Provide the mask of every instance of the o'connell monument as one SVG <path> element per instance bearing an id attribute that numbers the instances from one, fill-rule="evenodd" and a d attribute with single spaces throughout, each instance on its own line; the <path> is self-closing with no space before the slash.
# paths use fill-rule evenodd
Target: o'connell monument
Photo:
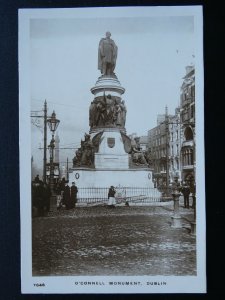
<path id="1" fill-rule="evenodd" d="M 136 147 L 135 141 L 128 137 L 125 126 L 126 121 L 127 109 L 125 103 L 122 99 L 125 90 L 121 85 L 115 73 L 118 50 L 116 43 L 111 38 L 111 33 L 107 31 L 106 37 L 101 39 L 99 43 L 98 54 L 98 68 L 101 74 L 94 87 L 91 88 L 91 92 L 94 96 L 89 108 L 89 123 L 90 129 L 89 134 L 85 133 L 79 149 L 76 152 L 73 161 L 73 167 L 69 172 L 69 179 L 70 185 L 74 180 L 79 188 L 91 188 L 115 186 L 130 187 L 153 187 L 151 168 L 149 168 L 143 153 Z"/>

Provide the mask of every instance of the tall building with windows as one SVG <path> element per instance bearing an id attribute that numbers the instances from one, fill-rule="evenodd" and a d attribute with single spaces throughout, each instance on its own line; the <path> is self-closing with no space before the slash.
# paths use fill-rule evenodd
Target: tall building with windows
<path id="1" fill-rule="evenodd" d="M 167 142 L 166 119 L 166 114 L 162 115 L 158 115 L 157 120 L 157 126 L 153 128 L 148 131 L 148 148 L 151 152 L 153 175 L 158 185 L 162 184 L 166 182 L 167 154 L 167 147 L 166 149 Z"/>
<path id="2" fill-rule="evenodd" d="M 180 99 L 180 107 L 175 108 L 175 115 L 167 115 L 167 107 L 165 114 L 158 115 L 157 120 L 157 126 L 148 131 L 148 148 L 151 152 L 152 159 L 153 175 L 159 185 L 167 182 L 168 184 L 174 181 L 174 176 L 178 177 L 180 181 L 188 181 L 189 183 L 194 182 L 195 176 L 195 71 L 194 66 L 187 66 L 186 71 L 181 88 Z"/>
<path id="3" fill-rule="evenodd" d="M 180 102 L 180 112 L 182 131 L 182 136 L 183 140 L 182 141 L 181 152 L 182 174 L 182 180 L 187 181 L 193 181 L 195 178 L 195 70 L 194 66 L 186 66 L 186 73 L 183 79 L 184 79 L 183 83 L 181 87 Z"/>

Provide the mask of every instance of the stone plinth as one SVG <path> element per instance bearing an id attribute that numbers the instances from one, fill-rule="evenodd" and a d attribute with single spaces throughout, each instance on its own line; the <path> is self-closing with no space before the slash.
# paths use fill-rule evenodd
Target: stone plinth
<path id="1" fill-rule="evenodd" d="M 128 169 L 129 163 L 129 159 L 127 154 L 122 155 L 104 154 L 100 154 L 96 153 L 95 156 L 95 165 L 96 169 L 107 169 L 111 170 L 120 169 Z"/>
<path id="2" fill-rule="evenodd" d="M 124 147 L 123 141 L 121 135 L 121 133 L 117 130 L 115 131 L 104 131 L 103 135 L 102 135 L 98 153 L 95 153 L 95 160 L 94 164 L 96 169 L 110 169 L 108 170 L 117 169 L 128 169 L 129 167 L 129 155 L 125 152 Z"/>

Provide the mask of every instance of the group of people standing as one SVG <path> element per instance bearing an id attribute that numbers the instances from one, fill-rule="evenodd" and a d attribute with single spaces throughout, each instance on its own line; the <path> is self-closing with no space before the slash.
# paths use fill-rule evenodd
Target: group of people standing
<path id="1" fill-rule="evenodd" d="M 32 211 L 34 216 L 43 216 L 47 214 L 50 210 L 50 200 L 52 195 L 51 190 L 49 184 L 45 183 L 40 179 L 38 174 L 32 182 Z M 57 211 L 63 207 L 67 209 L 71 209 L 75 208 L 77 201 L 77 197 L 78 189 L 74 182 L 72 182 L 72 187 L 68 186 L 68 181 L 66 181 L 64 177 L 62 180 L 59 180 L 54 190 L 54 197 L 56 193 L 56 201 Z"/>
<path id="2" fill-rule="evenodd" d="M 62 209 L 60 208 L 64 207 L 67 209 L 71 209 L 75 208 L 77 201 L 77 197 L 78 189 L 74 182 L 72 182 L 72 186 L 71 187 L 68 185 L 68 181 L 67 181 L 63 178 L 62 180 L 58 182 L 56 189 L 57 199 L 57 210 Z"/>
<path id="3" fill-rule="evenodd" d="M 39 179 L 39 175 L 37 175 L 32 183 L 32 212 L 37 211 L 37 215 L 39 216 L 43 216 L 45 213 L 49 212 L 50 208 L 50 204 L 51 192 L 49 184 L 44 183 L 43 181 Z"/>

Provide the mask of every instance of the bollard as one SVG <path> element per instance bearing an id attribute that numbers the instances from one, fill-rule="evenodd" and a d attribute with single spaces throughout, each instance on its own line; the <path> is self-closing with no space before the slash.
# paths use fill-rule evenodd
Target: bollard
<path id="1" fill-rule="evenodd" d="M 176 190 L 175 189 L 174 193 L 172 193 L 174 204 L 174 215 L 171 217 L 172 221 L 171 227 L 176 228 L 182 228 L 181 218 L 179 210 L 179 198 L 181 194 Z"/>

